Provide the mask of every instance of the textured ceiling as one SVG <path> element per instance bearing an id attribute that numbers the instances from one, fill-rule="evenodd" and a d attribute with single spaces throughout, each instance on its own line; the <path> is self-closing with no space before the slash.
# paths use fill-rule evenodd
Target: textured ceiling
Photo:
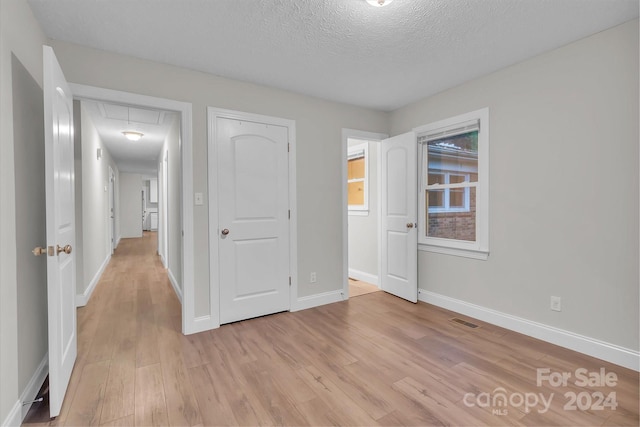
<path id="1" fill-rule="evenodd" d="M 161 149 L 175 117 L 175 113 L 165 111 L 84 100 L 82 101 L 85 113 L 89 115 L 106 148 L 114 159 L 120 172 L 127 172 L 153 175 L 157 174 L 157 163 Z M 128 130 L 140 132 L 145 135 L 138 141 L 128 141 L 121 132 Z"/>
<path id="2" fill-rule="evenodd" d="M 387 111 L 403 106 L 411 102 L 629 20 L 638 16 L 638 0 L 397 0 L 383 8 L 372 7 L 364 0 L 28 0 L 48 37 L 106 50 L 171 64 L 341 102 Z"/>

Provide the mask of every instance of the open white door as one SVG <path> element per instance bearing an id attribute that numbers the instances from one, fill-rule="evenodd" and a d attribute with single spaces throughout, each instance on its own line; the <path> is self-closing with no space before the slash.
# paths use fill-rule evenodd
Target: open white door
<path id="1" fill-rule="evenodd" d="M 47 266 L 49 369 L 50 417 L 55 417 L 59 415 L 66 391 L 77 355 L 76 312 L 75 301 L 75 254 L 71 251 L 75 243 L 74 190 L 74 145 L 73 108 L 72 94 L 53 51 L 50 47 L 44 46 L 43 52 L 44 68 L 43 88 L 44 94 L 45 154 Z"/>
<path id="2" fill-rule="evenodd" d="M 417 144 L 415 132 L 410 132 L 381 141 L 381 207 L 382 211 L 381 220 L 381 286 L 382 290 L 413 302 L 417 302 L 417 166 Z"/>

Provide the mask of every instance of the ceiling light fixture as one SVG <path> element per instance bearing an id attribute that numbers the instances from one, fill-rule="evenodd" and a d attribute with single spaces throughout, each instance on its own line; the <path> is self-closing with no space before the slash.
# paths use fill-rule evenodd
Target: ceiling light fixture
<path id="1" fill-rule="evenodd" d="M 131 130 L 127 130 L 129 131 L 123 131 L 122 133 L 128 140 L 133 141 L 137 141 L 141 139 L 144 135 L 143 133 Z M 127 118 L 128 128 L 130 125 L 130 109 L 131 108 L 127 107 Z"/>
<path id="2" fill-rule="evenodd" d="M 382 7 L 387 5 L 391 3 L 394 0 L 365 0 L 371 5 L 377 7 Z"/>
<path id="3" fill-rule="evenodd" d="M 143 135 L 143 133 L 134 131 L 125 131 L 121 133 L 129 140 L 132 141 L 137 141 L 141 139 Z"/>

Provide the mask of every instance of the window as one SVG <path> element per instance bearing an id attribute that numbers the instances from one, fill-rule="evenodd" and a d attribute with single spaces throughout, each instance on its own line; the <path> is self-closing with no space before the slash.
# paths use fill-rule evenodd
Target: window
<path id="1" fill-rule="evenodd" d="M 419 202 L 419 245 L 422 250 L 486 259 L 488 254 L 488 155 L 489 151 L 488 124 L 488 108 L 441 121 L 415 129 L 418 137 L 420 165 Z"/>
<path id="2" fill-rule="evenodd" d="M 368 142 L 348 146 L 347 180 L 347 193 L 349 213 L 354 215 L 361 214 L 366 214 L 368 211 Z"/>

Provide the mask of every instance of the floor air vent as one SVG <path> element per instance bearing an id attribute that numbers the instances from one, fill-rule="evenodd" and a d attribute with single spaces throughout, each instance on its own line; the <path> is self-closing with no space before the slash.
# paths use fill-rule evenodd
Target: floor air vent
<path id="1" fill-rule="evenodd" d="M 463 320 L 459 318 L 452 318 L 451 321 L 468 327 L 474 329 L 479 327 L 479 326 L 473 323 Z"/>

